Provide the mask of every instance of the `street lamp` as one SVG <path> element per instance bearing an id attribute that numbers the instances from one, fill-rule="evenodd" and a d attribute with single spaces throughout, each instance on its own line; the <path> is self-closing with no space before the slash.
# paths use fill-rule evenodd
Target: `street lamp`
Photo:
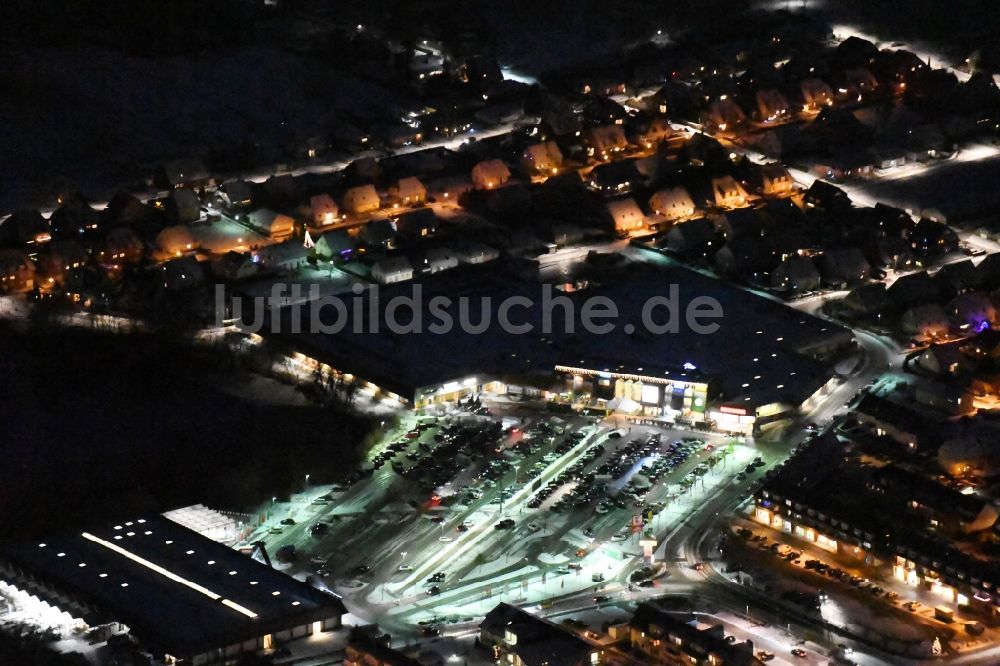
<path id="1" fill-rule="evenodd" d="M 307 487 L 309 484 L 310 474 L 306 474 L 305 477 L 305 483 Z"/>

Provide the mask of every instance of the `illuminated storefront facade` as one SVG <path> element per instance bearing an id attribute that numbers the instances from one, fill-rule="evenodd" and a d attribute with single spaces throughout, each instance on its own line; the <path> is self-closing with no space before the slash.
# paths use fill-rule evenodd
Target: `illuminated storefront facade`
<path id="1" fill-rule="evenodd" d="M 640 374 L 557 365 L 555 371 L 567 381 L 567 391 L 563 394 L 571 403 L 644 416 L 678 418 L 693 421 L 705 421 L 708 387 L 707 382 L 691 381 Z"/>

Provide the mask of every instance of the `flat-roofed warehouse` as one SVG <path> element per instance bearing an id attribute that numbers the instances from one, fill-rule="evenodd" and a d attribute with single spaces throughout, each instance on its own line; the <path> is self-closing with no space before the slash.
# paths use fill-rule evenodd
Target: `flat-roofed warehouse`
<path id="1" fill-rule="evenodd" d="M 238 552 L 161 517 L 148 517 L 96 528 L 31 544 L 0 547 L 0 579 L 94 626 L 119 621 L 147 649 L 169 664 L 171 658 L 186 664 L 224 663 L 284 641 L 339 627 L 346 610 L 340 598 L 311 587 Z"/>
<path id="2" fill-rule="evenodd" d="M 339 332 L 274 335 L 299 352 L 298 361 L 308 366 L 321 362 L 367 382 L 365 389 L 401 397 L 420 409 L 465 399 L 474 394 L 517 393 L 555 402 L 693 421 L 712 420 L 719 429 L 746 433 L 815 405 L 832 390 L 837 382 L 828 359 L 852 350 L 855 338 L 848 329 L 688 269 L 671 265 L 634 264 L 615 281 L 574 292 L 550 292 L 573 306 L 549 308 L 551 328 L 547 333 L 544 287 L 493 264 L 490 271 L 469 272 L 459 280 L 424 277 L 416 317 L 407 312 L 401 318 L 418 330 L 393 332 L 388 325 L 384 306 L 397 297 L 414 298 L 414 286 L 393 285 L 359 295 L 361 318 L 356 318 L 352 302 Z M 672 285 L 677 285 L 679 319 L 695 297 L 708 296 L 718 301 L 723 313 L 716 333 L 701 335 L 682 323 L 674 333 L 647 332 L 642 321 L 646 304 L 669 293 Z M 578 323 L 570 332 L 564 323 L 567 308 L 579 314 L 590 297 L 604 297 L 617 307 L 612 330 L 602 333 L 585 331 Z M 522 299 L 511 319 L 530 328 L 529 334 L 512 334 L 497 323 L 500 304 L 510 297 Z M 454 325 L 446 332 L 436 332 L 429 325 L 436 320 L 428 305 L 440 296 L 450 299 L 445 311 Z M 480 325 L 478 334 L 463 331 L 457 323 L 463 320 Z M 468 305 L 464 318 L 459 303 L 465 298 Z M 296 313 L 283 311 L 284 325 Z"/>

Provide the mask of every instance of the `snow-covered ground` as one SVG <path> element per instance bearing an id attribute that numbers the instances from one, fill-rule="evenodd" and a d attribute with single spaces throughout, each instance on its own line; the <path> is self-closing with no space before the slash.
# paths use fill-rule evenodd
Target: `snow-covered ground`
<path id="1" fill-rule="evenodd" d="M 369 118 L 393 113 L 406 96 L 338 73 L 313 60 L 273 48 L 256 47 L 211 54 L 159 59 L 132 58 L 104 51 L 46 50 L 0 56 L 6 94 L 0 95 L 0 155 L 4 155 L 4 176 L 0 186 L 0 210 L 7 210 L 44 194 L 46 187 L 64 180 L 76 184 L 96 199 L 121 186 L 132 184 L 153 167 L 169 159 L 201 155 L 215 148 L 258 143 L 264 153 L 297 137 L 303 139 L 335 123 L 337 111 Z"/>

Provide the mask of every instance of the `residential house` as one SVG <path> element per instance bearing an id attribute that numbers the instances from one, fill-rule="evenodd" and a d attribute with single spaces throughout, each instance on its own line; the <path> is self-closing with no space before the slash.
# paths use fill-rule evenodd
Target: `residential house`
<path id="1" fill-rule="evenodd" d="M 759 170 L 761 181 L 761 193 L 766 196 L 777 197 L 789 196 L 794 193 L 794 183 L 790 173 L 784 166 L 778 163 L 762 165 Z"/>
<path id="2" fill-rule="evenodd" d="M 428 193 L 428 197 L 433 197 L 437 202 L 458 204 L 460 197 L 473 189 L 473 183 L 468 177 L 462 176 L 446 176 L 428 180 L 426 184 Z"/>
<path id="3" fill-rule="evenodd" d="M 0 223 L 0 247 L 9 247 L 16 248 L 32 246 L 37 246 L 49 241 L 52 237 L 49 221 L 43 217 L 38 210 L 20 209 Z"/>
<path id="4" fill-rule="evenodd" d="M 361 215 L 378 210 L 382 206 L 378 193 L 373 185 L 367 184 L 350 188 L 344 193 L 343 200 L 343 208 L 348 212 L 355 215 Z"/>
<path id="5" fill-rule="evenodd" d="M 731 275 L 740 275 L 747 276 L 765 272 L 773 266 L 773 253 L 762 237 L 750 235 L 743 235 L 728 240 L 725 244 L 715 255 L 713 259 L 714 265 L 720 273 Z"/>
<path id="6" fill-rule="evenodd" d="M 640 144 L 649 150 L 661 142 L 668 141 L 675 138 L 679 141 L 684 141 L 683 135 L 674 131 L 667 119 L 663 117 L 654 117 L 644 124 L 637 128 L 634 135 L 635 143 Z"/>
<path id="7" fill-rule="evenodd" d="M 932 303 L 912 307 L 903 314 L 901 321 L 901 327 L 903 332 L 918 339 L 923 340 L 947 337 L 951 327 L 950 320 L 943 308 L 939 305 Z"/>
<path id="8" fill-rule="evenodd" d="M 394 217 L 395 226 L 398 238 L 402 241 L 412 241 L 433 236 L 436 232 L 440 221 L 431 208 L 422 208 L 417 210 L 407 212 Z"/>
<path id="9" fill-rule="evenodd" d="M 522 163 L 525 170 L 530 173 L 537 173 L 549 175 L 557 173 L 563 162 L 563 156 L 557 144 L 552 140 L 528 146 L 522 154 Z"/>
<path id="10" fill-rule="evenodd" d="M 350 235 L 346 229 L 337 229 L 323 234 L 316 242 L 314 250 L 318 256 L 322 257 L 329 260 L 347 260 L 353 255 L 357 248 L 358 241 Z"/>
<path id="11" fill-rule="evenodd" d="M 145 249 L 142 242 L 132 230 L 126 227 L 117 227 L 110 230 L 98 247 L 96 254 L 97 259 L 102 265 L 115 268 L 128 264 L 137 262 L 143 257 Z"/>
<path id="12" fill-rule="evenodd" d="M 853 207 L 850 198 L 844 190 L 824 181 L 818 179 L 805 191 L 804 200 L 806 207 L 835 212 L 842 212 Z"/>
<path id="13" fill-rule="evenodd" d="M 260 266 L 255 256 L 237 252 L 231 251 L 211 262 L 212 273 L 219 279 L 228 282 L 236 282 L 256 276 L 259 272 Z"/>
<path id="14" fill-rule="evenodd" d="M 331 225 L 338 221 L 339 217 L 339 208 L 331 196 L 325 193 L 310 196 L 310 219 L 314 228 L 320 228 Z"/>
<path id="15" fill-rule="evenodd" d="M 953 376 L 960 372 L 971 370 L 973 365 L 972 360 L 961 351 L 963 340 L 943 343 L 932 343 L 917 356 L 914 362 L 921 369 L 939 376 Z"/>
<path id="16" fill-rule="evenodd" d="M 693 257 L 697 255 L 703 256 L 710 253 L 718 247 L 718 238 L 714 227 L 711 222 L 704 218 L 699 218 L 675 224 L 667 233 L 663 242 L 666 248 L 683 256 Z"/>
<path id="17" fill-rule="evenodd" d="M 803 110 L 808 111 L 818 111 L 826 107 L 832 106 L 834 102 L 834 94 L 830 87 L 823 80 L 816 78 L 804 79 L 800 84 L 800 90 L 803 101 Z"/>
<path id="18" fill-rule="evenodd" d="M 219 188 L 223 195 L 226 206 L 231 210 L 238 211 L 250 209 L 253 205 L 254 201 L 253 190 L 251 186 L 247 181 L 238 179 L 225 182 Z"/>
<path id="19" fill-rule="evenodd" d="M 732 176 L 727 175 L 711 179 L 711 189 L 713 198 L 712 203 L 719 207 L 726 208 L 736 208 L 748 206 L 748 194 L 741 184 L 735 180 Z"/>
<path id="20" fill-rule="evenodd" d="M 589 128 L 583 131 L 582 137 L 588 156 L 594 157 L 605 160 L 615 153 L 620 152 L 628 148 L 628 143 L 623 126 L 615 124 L 607 125 Z"/>
<path id="21" fill-rule="evenodd" d="M 977 287 L 977 275 L 976 268 L 971 259 L 963 260 L 946 264 L 933 275 L 933 280 L 938 286 L 940 294 L 945 298 L 950 298 L 971 290 Z"/>
<path id="22" fill-rule="evenodd" d="M 956 250 L 958 246 L 957 234 L 947 224 L 924 218 L 917 222 L 908 235 L 908 239 L 917 255 L 924 258 L 938 257 Z"/>
<path id="23" fill-rule="evenodd" d="M 852 290 L 849 294 L 839 301 L 838 305 L 849 313 L 866 317 L 875 316 L 880 316 L 882 312 L 888 308 L 890 302 L 887 296 L 887 289 L 883 282 L 862 285 Z"/>
<path id="24" fill-rule="evenodd" d="M 100 222 L 98 214 L 82 196 L 72 195 L 65 200 L 52 214 L 49 219 L 52 237 L 62 237 L 66 238 L 75 237 L 97 230 Z M 44 236 L 39 238 L 36 242 L 44 242 Z"/>
<path id="25" fill-rule="evenodd" d="M 148 218 L 150 210 L 139 198 L 127 192 L 120 190 L 114 194 L 102 213 L 103 221 L 106 228 L 132 225 Z"/>
<path id="26" fill-rule="evenodd" d="M 40 253 L 36 262 L 36 276 L 40 284 L 62 284 L 70 271 L 83 267 L 88 263 L 89 255 L 83 246 L 75 240 L 67 239 L 56 239 L 46 245 L 44 251 Z"/>
<path id="27" fill-rule="evenodd" d="M 300 200 L 298 189 L 295 179 L 290 173 L 274 174 L 265 180 L 263 187 L 263 192 L 267 205 L 273 208 L 284 209 L 296 206 Z"/>
<path id="28" fill-rule="evenodd" d="M 201 202 L 197 194 L 194 190 L 187 188 L 182 188 L 173 190 L 168 197 L 167 204 L 167 209 L 175 221 L 182 223 L 188 223 L 197 221 L 202 218 L 201 209 Z"/>
<path id="29" fill-rule="evenodd" d="M 920 304 L 936 302 L 941 297 L 936 284 L 925 270 L 904 275 L 895 280 L 886 290 L 887 305 L 900 311 Z"/>
<path id="30" fill-rule="evenodd" d="M 762 122 L 771 122 L 785 118 L 790 114 L 791 106 L 785 96 L 776 89 L 766 89 L 757 91 L 755 98 L 757 119 Z"/>
<path id="31" fill-rule="evenodd" d="M 681 160 L 695 166 L 707 166 L 714 169 L 726 168 L 731 165 L 729 151 L 720 144 L 718 140 L 704 133 L 699 132 L 691 136 L 684 144 L 680 152 Z"/>
<path id="32" fill-rule="evenodd" d="M 168 162 L 162 167 L 160 178 L 168 189 L 175 189 L 183 187 L 198 188 L 214 186 L 215 181 L 203 163 L 197 159 L 189 158 Z"/>
<path id="33" fill-rule="evenodd" d="M 696 211 L 696 207 L 689 193 L 682 187 L 674 187 L 674 188 L 657 191 L 649 200 L 649 207 L 656 214 L 664 217 L 671 221 L 683 220 L 694 215 Z"/>
<path id="34" fill-rule="evenodd" d="M 858 102 L 863 98 L 867 97 L 876 92 L 879 86 L 877 80 L 869 70 L 863 67 L 849 69 L 844 71 L 843 75 L 846 94 L 851 98 L 857 99 Z"/>
<path id="35" fill-rule="evenodd" d="M 15 249 L 0 249 L 0 293 L 6 294 L 30 291 L 35 288 L 35 281 L 36 269 L 34 264 L 23 251 Z"/>
<path id="36" fill-rule="evenodd" d="M 747 120 L 745 113 L 735 100 L 723 94 L 721 98 L 711 103 L 705 115 L 703 122 L 707 129 L 713 133 L 723 132 L 732 133 L 743 127 Z"/>
<path id="37" fill-rule="evenodd" d="M 878 55 L 879 51 L 878 47 L 870 41 L 856 36 L 851 35 L 837 45 L 834 55 L 835 64 L 839 67 L 853 67 L 870 65 Z"/>
<path id="38" fill-rule="evenodd" d="M 771 273 L 771 287 L 792 293 L 815 290 L 819 288 L 821 284 L 820 272 L 812 258 L 808 256 L 793 255 L 777 266 Z"/>
<path id="39" fill-rule="evenodd" d="M 709 216 L 718 231 L 726 241 L 741 237 L 753 237 L 760 238 L 763 234 L 763 228 L 761 220 L 754 210 L 747 208 L 730 210 L 720 215 Z"/>
<path id="40" fill-rule="evenodd" d="M 619 200 L 607 202 L 607 209 L 617 234 L 624 236 L 640 232 L 645 230 L 645 216 L 632 197 Z"/>
<path id="41" fill-rule="evenodd" d="M 169 291 L 178 291 L 195 287 L 205 283 L 205 274 L 203 268 L 193 256 L 184 256 L 167 261 L 159 266 L 163 281 L 163 288 Z"/>
<path id="42" fill-rule="evenodd" d="M 726 632 L 721 624 L 702 626 L 694 616 L 683 616 L 663 611 L 649 603 L 639 604 L 628 625 L 630 649 L 639 655 L 643 663 L 678 666 L 761 666 L 763 662 L 754 657 L 754 647 L 752 641 L 732 642 L 726 641 Z"/>
<path id="43" fill-rule="evenodd" d="M 273 270 L 291 271 L 306 267 L 309 263 L 310 249 L 305 247 L 303 243 L 296 240 L 290 240 L 285 242 L 269 245 L 253 252 L 256 260 L 262 268 Z"/>
<path id="44" fill-rule="evenodd" d="M 403 177 L 396 181 L 389 189 L 388 193 L 390 198 L 397 204 L 407 206 L 414 206 L 423 205 L 426 201 L 427 191 L 423 183 L 417 177 Z"/>
<path id="45" fill-rule="evenodd" d="M 863 252 L 857 248 L 839 248 L 828 250 L 822 253 L 817 259 L 818 268 L 825 284 L 841 288 L 858 285 L 869 278 L 871 271 L 870 266 Z"/>
<path id="46" fill-rule="evenodd" d="M 190 228 L 185 225 L 175 225 L 163 229 L 157 236 L 154 242 L 154 248 L 163 255 L 178 257 L 186 254 L 193 253 L 198 249 L 197 243 L 191 232 Z"/>
<path id="47" fill-rule="evenodd" d="M 394 247 L 397 235 L 397 231 L 395 226 L 391 220 L 384 218 L 371 221 L 364 225 L 359 233 L 358 238 L 367 248 L 378 249 L 388 249 Z"/>
<path id="48" fill-rule="evenodd" d="M 978 288 L 986 290 L 993 290 L 1000 287 L 1000 252 L 992 253 L 983 258 L 976 267 L 976 284 Z"/>
<path id="49" fill-rule="evenodd" d="M 422 258 L 416 268 L 422 272 L 433 274 L 442 271 L 454 268 L 459 265 L 459 259 L 455 252 L 447 248 L 432 248 L 427 250 L 423 253 Z"/>
<path id="50" fill-rule="evenodd" d="M 461 263 L 470 264 L 483 264 L 494 260 L 499 257 L 499 251 L 496 249 L 484 244 L 473 242 L 466 242 L 461 244 L 456 248 L 455 253 Z"/>
<path id="51" fill-rule="evenodd" d="M 616 196 L 629 193 L 635 187 L 641 184 L 642 180 L 633 159 L 597 165 L 587 176 L 587 183 L 589 187 L 607 196 Z"/>
<path id="52" fill-rule="evenodd" d="M 496 663 L 529 666 L 599 666 L 603 661 L 604 655 L 601 646 L 591 642 L 547 620 L 505 603 L 501 603 L 488 613 L 480 625 L 480 642 L 492 652 Z"/>
<path id="53" fill-rule="evenodd" d="M 503 185 L 509 181 L 511 174 L 506 164 L 501 159 L 492 159 L 477 163 L 473 168 L 471 173 L 471 177 L 473 184 L 476 189 L 494 189 Z"/>
<path id="54" fill-rule="evenodd" d="M 960 330 L 966 332 L 977 332 L 994 327 L 999 323 L 997 310 L 987 294 L 979 292 L 965 292 L 957 295 L 946 305 L 946 311 L 951 317 L 956 327 Z"/>
<path id="55" fill-rule="evenodd" d="M 391 284 L 411 280 L 414 275 L 414 269 L 408 260 L 403 257 L 386 257 L 374 263 L 371 270 L 371 277 L 381 284 Z"/>
<path id="56" fill-rule="evenodd" d="M 294 235 L 295 229 L 295 220 L 289 216 L 270 209 L 260 209 L 250 213 L 248 217 L 249 224 L 254 230 L 271 239 L 278 242 L 286 241 Z"/>

